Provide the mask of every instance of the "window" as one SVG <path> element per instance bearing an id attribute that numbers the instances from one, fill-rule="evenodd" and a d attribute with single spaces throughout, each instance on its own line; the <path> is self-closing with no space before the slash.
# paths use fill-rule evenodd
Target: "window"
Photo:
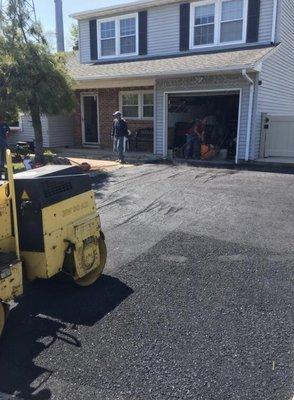
<path id="1" fill-rule="evenodd" d="M 190 47 L 195 48 L 203 46 L 211 46 L 223 43 L 240 43 L 245 42 L 245 38 L 247 19 L 248 0 L 202 0 L 191 4 L 191 20 Z"/>
<path id="2" fill-rule="evenodd" d="M 124 19 L 120 20 L 120 53 L 123 54 L 136 53 L 136 19 L 134 18 L 127 18 L 129 19 Z"/>
<path id="3" fill-rule="evenodd" d="M 154 97 L 153 93 L 143 93 L 143 118 L 153 118 L 154 108 L 153 110 Z"/>
<path id="4" fill-rule="evenodd" d="M 129 118 L 139 118 L 139 94 L 135 93 L 124 93 L 126 94 L 122 94 L 122 112 L 124 117 Z"/>
<path id="5" fill-rule="evenodd" d="M 220 42 L 228 42 L 241 41 L 243 36 L 243 16 L 244 0 L 227 0 L 222 2 L 221 25 Z"/>
<path id="6" fill-rule="evenodd" d="M 152 119 L 154 112 L 154 97 L 153 91 L 131 91 L 127 92 L 120 92 L 120 107 L 122 110 L 123 116 L 128 119 Z"/>
<path id="7" fill-rule="evenodd" d="M 215 30 L 214 26 L 215 16 L 215 4 L 206 5 L 200 6 L 195 7 L 194 38 L 194 45 L 202 45 L 214 43 L 214 36 Z"/>
<path id="8" fill-rule="evenodd" d="M 115 21 L 107 21 L 109 22 L 105 22 L 101 23 L 100 27 L 101 31 L 101 57 L 115 55 L 116 53 L 116 30 Z"/>
<path id="9" fill-rule="evenodd" d="M 138 18 L 136 14 L 132 15 L 124 16 L 106 20 L 98 20 L 99 48 L 99 58 L 110 57 L 114 57 L 128 55 L 136 55 L 138 52 Z"/>

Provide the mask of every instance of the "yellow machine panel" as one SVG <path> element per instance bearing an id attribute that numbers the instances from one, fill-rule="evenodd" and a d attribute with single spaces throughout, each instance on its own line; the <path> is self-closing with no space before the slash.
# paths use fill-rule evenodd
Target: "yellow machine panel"
<path id="1" fill-rule="evenodd" d="M 6 268 L 1 270 L 0 275 L 0 300 L 5 302 L 11 300 L 16 297 L 23 293 L 22 270 L 22 262 L 13 262 L 12 264 L 7 266 Z"/>
<path id="2" fill-rule="evenodd" d="M 66 252 L 70 243 L 75 247 L 74 253 L 78 276 L 81 277 L 98 266 L 100 261 L 99 254 L 99 250 L 97 246 L 97 242 L 100 236 L 100 220 L 96 210 L 94 195 L 92 191 L 89 191 L 45 208 L 42 211 L 42 217 L 44 237 L 44 253 L 32 252 L 21 252 L 25 262 L 27 279 L 32 280 L 39 278 L 49 278 L 55 275 L 61 271 L 63 267 Z M 86 246 L 88 253 L 91 241 L 96 244 L 96 257 L 92 254 L 95 260 L 88 269 L 77 267 L 83 264 L 83 250 L 85 245 L 84 240 L 90 241 Z"/>

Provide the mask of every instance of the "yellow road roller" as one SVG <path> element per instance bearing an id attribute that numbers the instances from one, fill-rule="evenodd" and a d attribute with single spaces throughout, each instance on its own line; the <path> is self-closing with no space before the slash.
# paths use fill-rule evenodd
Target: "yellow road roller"
<path id="1" fill-rule="evenodd" d="M 8 311 L 7 303 L 23 293 L 23 280 L 32 281 L 36 279 L 49 279 L 57 275 L 66 277 L 81 286 L 88 286 L 94 283 L 101 275 L 105 265 L 107 256 L 105 241 L 95 203 L 95 197 L 91 187 L 90 175 L 83 173 L 79 167 L 71 166 L 60 166 L 51 165 L 23 172 L 13 175 L 13 171 L 10 151 L 7 150 L 7 171 L 5 179 L 0 180 L 0 337 L 3 332 Z"/>

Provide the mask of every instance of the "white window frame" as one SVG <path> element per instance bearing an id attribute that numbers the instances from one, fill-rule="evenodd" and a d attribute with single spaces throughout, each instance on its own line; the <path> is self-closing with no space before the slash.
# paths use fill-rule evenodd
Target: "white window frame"
<path id="1" fill-rule="evenodd" d="M 222 46 L 246 43 L 247 30 L 248 4 L 248 0 L 244 0 L 243 9 L 243 26 L 242 39 L 237 41 L 223 42 L 220 41 L 221 37 L 221 28 L 222 4 L 231 0 L 202 0 L 190 4 L 190 49 L 209 48 L 209 47 Z M 201 6 L 210 5 L 215 4 L 214 40 L 214 42 L 209 44 L 198 45 L 194 45 L 194 38 L 195 16 L 195 8 Z M 235 20 L 227 21 L 228 22 L 232 22 Z"/>
<path id="2" fill-rule="evenodd" d="M 97 20 L 97 24 L 98 46 L 98 59 L 109 59 L 119 57 L 127 57 L 134 56 L 138 55 L 139 43 L 139 32 L 138 17 L 138 13 L 132 13 L 134 14 L 120 15 L 122 16 L 110 17 L 105 19 L 101 19 Z M 121 54 L 120 43 L 121 36 L 120 33 L 120 21 L 126 19 L 130 18 L 135 18 L 135 25 L 136 29 L 135 33 L 136 37 L 136 51 L 133 53 L 125 53 Z M 115 54 L 107 56 L 102 56 L 101 51 L 101 24 L 105 22 L 109 22 L 111 21 L 115 21 Z"/>
<path id="3" fill-rule="evenodd" d="M 152 90 L 142 90 L 136 91 L 130 90 L 132 91 L 120 91 L 119 96 L 119 101 L 120 109 L 123 113 L 123 104 L 122 97 L 123 95 L 134 94 L 138 95 L 138 104 L 139 108 L 138 117 L 124 117 L 128 120 L 153 120 L 154 118 L 154 110 L 155 108 L 153 100 L 153 117 L 144 117 L 143 114 L 143 99 L 144 94 L 150 94 L 154 95 L 154 91 Z"/>

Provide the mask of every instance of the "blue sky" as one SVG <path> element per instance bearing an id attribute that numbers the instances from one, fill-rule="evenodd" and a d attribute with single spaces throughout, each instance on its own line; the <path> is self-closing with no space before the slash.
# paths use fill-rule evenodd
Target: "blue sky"
<path id="1" fill-rule="evenodd" d="M 65 31 L 65 40 L 67 48 L 69 45 L 69 33 L 71 25 L 74 21 L 67 15 L 78 11 L 82 11 L 115 5 L 130 2 L 132 1 L 130 0 L 68 0 L 63 0 L 64 25 Z M 54 42 L 55 22 L 55 17 L 54 0 L 35 0 L 36 13 L 38 18 L 41 22 L 43 26 L 45 32 L 49 34 L 50 41 Z"/>

